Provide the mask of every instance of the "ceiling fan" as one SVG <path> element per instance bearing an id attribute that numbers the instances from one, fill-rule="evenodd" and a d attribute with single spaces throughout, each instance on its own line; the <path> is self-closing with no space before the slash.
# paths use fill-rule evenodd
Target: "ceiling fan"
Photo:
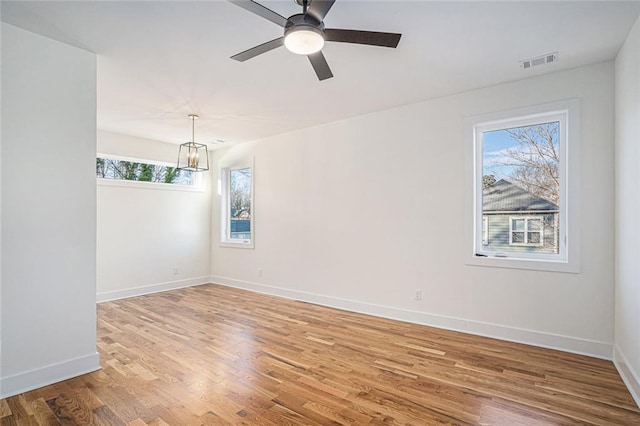
<path id="1" fill-rule="evenodd" d="M 303 7 L 303 12 L 286 18 L 258 3 L 251 0 L 228 0 L 231 2 L 247 10 L 284 28 L 283 36 L 254 47 L 231 57 L 236 60 L 242 62 L 284 45 L 289 50 L 294 53 L 307 56 L 319 80 L 323 80 L 333 77 L 331 70 L 321 50 L 326 41 L 360 44 L 396 48 L 400 40 L 402 34 L 354 30 L 325 28 L 323 20 L 336 0 L 293 0 Z"/>

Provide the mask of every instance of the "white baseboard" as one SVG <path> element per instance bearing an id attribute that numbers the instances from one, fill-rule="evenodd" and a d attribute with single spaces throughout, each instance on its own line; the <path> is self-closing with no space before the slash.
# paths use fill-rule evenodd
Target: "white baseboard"
<path id="1" fill-rule="evenodd" d="M 640 406 L 640 375 L 635 371 L 628 361 L 626 357 L 622 352 L 617 345 L 614 348 L 614 356 L 613 361 L 620 375 L 639 408 Z"/>
<path id="2" fill-rule="evenodd" d="M 96 352 L 85 356 L 53 364 L 11 376 L 0 378 L 0 399 L 6 398 L 12 396 L 38 388 L 65 380 L 100 369 L 99 354 Z"/>
<path id="3" fill-rule="evenodd" d="M 150 294 L 164 291 L 205 284 L 210 282 L 210 277 L 207 276 L 168 282 L 142 286 L 118 290 L 103 292 L 98 292 L 96 298 L 98 303 L 103 302 Z"/>
<path id="4" fill-rule="evenodd" d="M 308 302 L 325 306 L 428 326 L 456 331 L 508 341 L 564 351 L 608 360 L 612 359 L 613 344 L 584 339 L 511 327 L 507 326 L 421 312 L 345 299 L 271 286 L 259 283 L 247 282 L 219 276 L 211 276 L 210 282 L 228 286 L 286 298 Z"/>

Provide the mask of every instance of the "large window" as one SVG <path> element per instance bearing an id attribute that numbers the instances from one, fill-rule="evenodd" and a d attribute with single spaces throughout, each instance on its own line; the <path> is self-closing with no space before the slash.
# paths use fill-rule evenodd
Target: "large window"
<path id="1" fill-rule="evenodd" d="M 221 172 L 222 205 L 221 244 L 227 246 L 253 248 L 253 237 L 254 233 L 253 218 L 253 169 L 252 165 L 244 164 L 231 167 L 222 167 Z"/>
<path id="2" fill-rule="evenodd" d="M 473 257 L 478 260 L 469 263 L 499 266 L 570 271 L 576 271 L 577 255 L 573 257 L 574 262 L 569 262 L 570 236 L 577 239 L 577 232 L 569 233 L 569 229 L 576 230 L 577 215 L 569 216 L 574 208 L 569 208 L 569 202 L 575 202 L 577 195 L 577 179 L 572 180 L 568 173 L 571 168 L 575 174 L 576 167 L 569 167 L 569 155 L 576 156 L 575 150 L 577 134 L 577 102 L 571 101 L 551 105 L 528 108 L 494 115 L 491 119 L 474 121 L 473 153 L 474 159 L 473 188 Z M 573 244 L 572 254 L 578 251 Z M 570 187 L 574 191 L 569 198 Z"/>

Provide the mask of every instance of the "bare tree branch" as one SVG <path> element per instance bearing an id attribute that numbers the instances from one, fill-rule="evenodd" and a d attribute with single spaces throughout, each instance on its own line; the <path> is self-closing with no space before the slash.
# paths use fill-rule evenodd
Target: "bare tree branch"
<path id="1" fill-rule="evenodd" d="M 521 187 L 534 195 L 548 200 L 558 205 L 559 200 L 559 167 L 560 161 L 558 153 L 558 141 L 559 123 L 555 122 L 510 129 L 505 130 L 517 144 L 517 148 L 507 149 L 504 154 L 509 160 L 497 163 L 503 166 L 510 166 L 513 170 L 509 177 L 513 183 Z"/>

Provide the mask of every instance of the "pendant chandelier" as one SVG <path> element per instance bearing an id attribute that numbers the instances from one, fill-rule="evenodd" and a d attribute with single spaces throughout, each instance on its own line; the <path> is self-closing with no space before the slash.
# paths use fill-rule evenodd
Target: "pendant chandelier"
<path id="1" fill-rule="evenodd" d="M 188 114 L 192 122 L 192 138 L 190 142 L 187 142 L 180 145 L 177 167 L 178 170 L 185 170 L 197 172 L 200 171 L 205 171 L 209 169 L 209 162 L 207 148 L 206 144 L 201 144 L 195 143 L 195 120 L 200 117 L 195 114 Z"/>

